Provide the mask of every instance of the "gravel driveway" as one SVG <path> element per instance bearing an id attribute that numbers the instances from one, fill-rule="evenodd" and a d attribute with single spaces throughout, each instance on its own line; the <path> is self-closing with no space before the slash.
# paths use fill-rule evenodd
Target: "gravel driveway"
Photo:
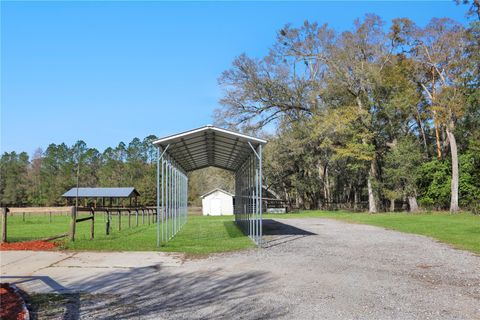
<path id="1" fill-rule="evenodd" d="M 85 260 L 79 265 L 65 265 L 66 258 L 62 259 L 63 270 L 57 262 L 23 273 L 34 278 L 48 279 L 68 291 L 63 318 L 170 319 L 426 319 L 480 319 L 480 257 L 468 252 L 454 249 L 426 237 L 401 233 L 367 225 L 351 224 L 328 219 L 313 218 L 309 219 L 268 220 L 264 223 L 267 234 L 266 248 L 235 253 L 214 255 L 207 258 L 181 261 L 179 257 L 168 257 L 169 263 L 158 263 L 135 268 L 127 267 L 86 267 Z M 27 281 L 18 285 L 32 291 L 33 284 Z M 5 273 L 11 276 L 13 271 Z"/>

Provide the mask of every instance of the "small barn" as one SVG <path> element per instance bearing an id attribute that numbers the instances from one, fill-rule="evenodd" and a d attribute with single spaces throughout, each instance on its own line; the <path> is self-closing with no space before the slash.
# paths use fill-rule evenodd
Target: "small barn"
<path id="1" fill-rule="evenodd" d="M 233 215 L 234 201 L 234 196 L 233 194 L 219 188 L 216 188 L 201 196 L 202 200 L 202 209 L 203 215 L 219 216 L 222 215 Z"/>
<path id="2" fill-rule="evenodd" d="M 101 188 L 83 187 L 77 188 L 73 187 L 61 196 L 66 199 L 67 203 L 73 204 L 76 198 L 80 199 L 80 205 L 84 201 L 84 206 L 88 206 L 89 204 L 94 207 L 100 206 L 104 207 L 125 206 L 125 202 L 128 198 L 128 204 L 130 207 L 137 206 L 137 197 L 141 195 L 139 193 L 134 187 L 119 187 Z"/>

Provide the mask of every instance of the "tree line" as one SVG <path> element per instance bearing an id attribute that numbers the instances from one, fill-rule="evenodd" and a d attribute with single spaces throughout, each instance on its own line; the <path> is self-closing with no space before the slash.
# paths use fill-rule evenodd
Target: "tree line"
<path id="1" fill-rule="evenodd" d="M 279 30 L 268 55 L 259 59 L 241 54 L 218 79 L 225 92 L 214 115 L 218 125 L 265 137 L 269 142 L 264 149 L 264 185 L 281 195 L 291 207 L 304 208 L 344 207 L 354 209 L 368 208 L 370 212 L 401 209 L 415 211 L 421 207 L 457 211 L 461 208 L 478 210 L 480 198 L 480 10 L 478 1 L 473 1 L 468 13 L 476 19 L 467 26 L 447 18 L 434 18 L 424 28 L 405 18 L 394 19 L 387 28 L 385 21 L 372 13 L 354 21 L 351 30 L 338 32 L 323 24 L 307 21 L 301 26 L 287 25 Z M 47 206 L 64 204 L 61 194 L 76 185 L 76 170 L 80 163 L 79 185 L 83 187 L 136 187 L 140 194 L 140 204 L 155 205 L 155 149 L 151 143 L 156 137 L 151 135 L 141 140 L 135 137 L 128 145 L 122 142 L 101 152 L 79 141 L 72 146 L 51 144 L 45 151 L 38 149 L 30 160 L 28 153 L 4 153 L 0 160 L 0 201 L 2 205 L 24 205 Z M 232 174 L 209 168 L 190 174 L 189 203 L 199 204 L 199 196 L 215 187 L 233 190 Z"/>
<path id="2" fill-rule="evenodd" d="M 156 168 L 156 150 L 152 143 L 156 138 L 153 134 L 142 140 L 135 138 L 128 144 L 121 142 L 114 148 L 109 147 L 102 153 L 94 148 L 89 148 L 84 141 L 79 141 L 70 147 L 65 144 L 50 144 L 45 151 L 37 148 L 31 160 L 26 152 L 17 153 L 13 152 L 3 154 L 0 160 L 0 201 L 2 205 L 25 206 L 49 206 L 64 205 L 65 201 L 61 196 L 64 192 L 77 185 L 77 168 L 80 187 L 121 187 L 132 186 L 136 188 L 141 195 L 138 200 L 141 205 L 151 205 L 155 204 L 156 190 L 155 176 Z"/>
<path id="3" fill-rule="evenodd" d="M 306 21 L 300 26 L 287 25 L 279 30 L 268 55 L 259 59 L 242 54 L 235 59 L 231 68 L 222 74 L 218 81 L 225 91 L 220 108 L 215 111 L 218 124 L 252 133 L 271 132 L 275 127 L 275 134 L 265 134 L 269 142 L 265 149 L 265 184 L 283 196 L 291 206 L 302 208 L 324 208 L 337 205 L 360 209 L 364 205 L 371 212 L 400 209 L 419 210 L 419 206 L 435 209 L 448 209 L 455 212 L 463 208 L 478 208 L 480 200 L 480 12 L 477 1 L 470 8 L 471 17 L 478 13 L 478 19 L 465 26 L 449 18 L 434 18 L 424 28 L 405 18 L 393 19 L 388 29 L 385 21 L 372 13 L 354 21 L 352 30 L 337 32 L 325 24 Z"/>
<path id="4" fill-rule="evenodd" d="M 89 148 L 84 141 L 80 141 L 69 147 L 65 143 L 57 144 L 50 144 L 45 151 L 37 149 L 31 158 L 26 152 L 5 152 L 0 159 L 0 206 L 58 206 L 65 205 L 66 201 L 60 196 L 71 188 L 77 186 L 77 168 L 78 170 L 78 186 L 83 187 L 135 187 L 140 194 L 137 202 L 141 205 L 156 205 L 156 162 L 157 152 L 152 143 L 158 137 L 150 135 L 142 140 L 135 138 L 128 144 L 121 142 L 114 148 L 110 147 L 101 152 L 94 148 Z M 206 168 L 188 174 L 189 178 L 189 205 L 201 206 L 200 196 L 217 187 L 233 192 L 233 175 L 227 171 L 215 168 Z"/>

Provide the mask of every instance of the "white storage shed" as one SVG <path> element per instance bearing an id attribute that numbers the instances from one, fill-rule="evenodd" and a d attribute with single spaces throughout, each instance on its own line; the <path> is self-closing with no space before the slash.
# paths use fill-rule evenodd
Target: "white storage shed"
<path id="1" fill-rule="evenodd" d="M 222 189 L 216 188 L 205 194 L 201 196 L 202 200 L 202 209 L 203 215 L 219 216 L 222 215 L 233 215 L 234 202 L 233 204 L 234 195 Z"/>

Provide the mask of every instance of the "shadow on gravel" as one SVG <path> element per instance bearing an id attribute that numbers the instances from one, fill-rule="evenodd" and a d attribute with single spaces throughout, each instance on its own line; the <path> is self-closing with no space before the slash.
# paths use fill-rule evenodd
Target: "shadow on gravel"
<path id="1" fill-rule="evenodd" d="M 79 319 L 80 305 L 80 294 L 73 292 L 50 277 L 46 276 L 1 276 L 0 279 L 11 279 L 10 283 L 17 285 L 29 282 L 40 282 L 51 288 L 56 293 L 40 294 L 29 295 L 29 294 L 21 290 L 21 294 L 26 303 L 29 310 L 31 320 L 58 318 L 66 320 L 75 319 Z M 44 315 L 38 310 L 44 308 L 44 304 L 48 306 Z"/>
<path id="2" fill-rule="evenodd" d="M 307 236 L 316 235 L 316 234 L 309 231 L 298 228 L 291 225 L 282 223 L 278 221 L 270 219 L 265 219 L 262 224 L 263 226 L 262 230 L 265 237 L 263 247 L 266 248 L 272 247 L 289 242 L 297 240 L 303 238 Z"/>
<path id="3" fill-rule="evenodd" d="M 55 310 L 46 310 L 54 304 L 43 302 L 42 306 L 32 306 L 39 319 L 57 318 L 66 319 L 146 319 L 172 318 L 187 319 L 234 319 L 238 318 L 253 319 L 274 319 L 285 315 L 286 311 L 283 307 L 262 299 L 262 292 L 270 290 L 273 285 L 266 272 L 246 272 L 234 274 L 226 274 L 220 269 L 201 272 L 174 273 L 167 269 L 156 266 L 115 271 L 110 274 L 91 278 L 81 283 L 75 283 L 68 289 L 77 293 L 59 294 L 40 297 L 56 301 L 57 317 L 54 316 Z M 64 303 L 62 311 L 58 311 L 58 303 Z M 101 292 L 97 294 L 89 294 L 84 292 Z M 72 308 L 79 307 L 79 311 Z"/>
<path id="4" fill-rule="evenodd" d="M 263 235 L 315 235 L 317 234 L 298 228 L 291 225 L 282 223 L 278 221 L 270 219 L 263 219 Z"/>
<path id="5" fill-rule="evenodd" d="M 87 291 L 100 290 L 106 293 L 123 292 L 109 299 L 102 297 L 101 308 L 97 308 L 97 303 L 90 305 L 86 304 L 82 309 L 82 316 L 96 318 L 128 319 L 132 318 L 161 317 L 191 319 L 214 319 L 249 318 L 276 318 L 284 314 L 281 308 L 261 301 L 261 290 L 268 286 L 269 280 L 266 272 L 249 272 L 226 275 L 219 269 L 202 272 L 194 272 L 175 274 L 170 273 L 168 269 L 147 267 L 121 272 L 116 272 L 109 275 L 88 280 L 82 287 Z"/>

